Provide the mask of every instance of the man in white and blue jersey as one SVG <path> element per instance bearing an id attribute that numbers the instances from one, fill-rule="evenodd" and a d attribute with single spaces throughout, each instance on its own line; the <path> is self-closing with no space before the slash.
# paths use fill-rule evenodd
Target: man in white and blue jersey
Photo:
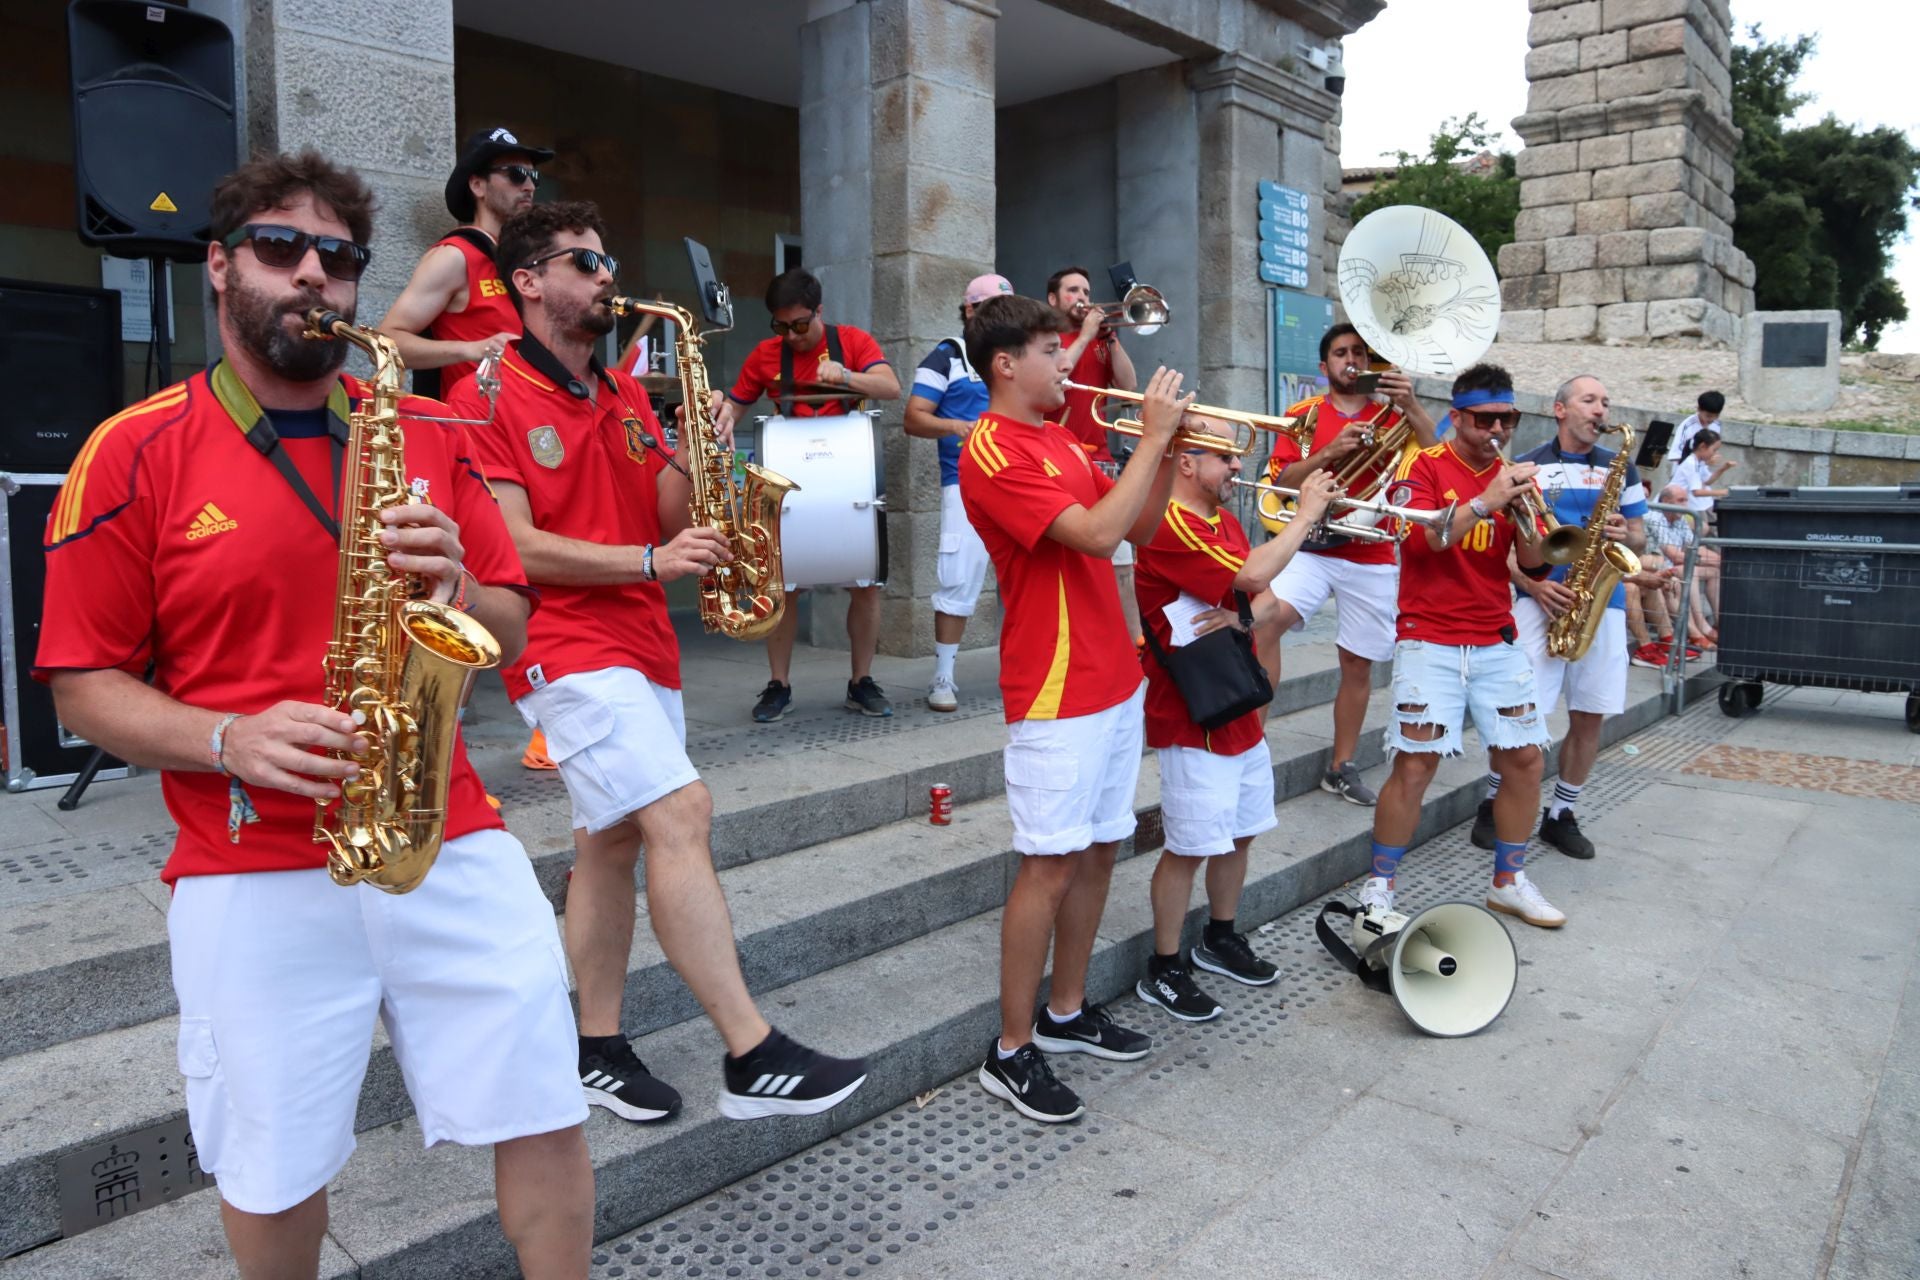
<path id="1" fill-rule="evenodd" d="M 943 338 L 918 365 L 903 419 L 907 435 L 938 441 L 942 497 L 937 569 L 939 586 L 931 601 L 935 611 L 935 670 L 926 695 L 930 710 L 951 712 L 958 707 L 954 665 L 966 625 L 982 589 L 989 562 L 988 552 L 966 515 L 959 490 L 959 445 L 989 404 L 988 388 L 968 362 L 964 343 L 959 337 Z M 1014 293 L 1010 282 L 996 274 L 978 276 L 966 287 L 959 316 L 963 327 L 977 304 L 995 296 Z"/>
<path id="2" fill-rule="evenodd" d="M 1603 718 L 1624 711 L 1628 660 L 1624 585 L 1614 588 L 1587 653 L 1572 663 L 1547 653 L 1548 623 L 1572 607 L 1575 595 L 1565 584 L 1568 568 L 1562 565 L 1537 582 L 1516 571 L 1511 575 L 1517 592 L 1513 616 L 1520 643 L 1535 670 L 1535 700 L 1543 713 L 1551 713 L 1564 689 L 1570 720 L 1551 803 L 1544 809 L 1539 837 L 1570 857 L 1592 859 L 1595 847 L 1579 829 L 1573 810 L 1598 753 Z M 1600 497 L 1616 453 L 1597 446 L 1610 409 L 1609 393 L 1596 377 L 1581 374 L 1561 385 L 1554 398 L 1557 435 L 1539 448 L 1514 460 L 1536 464 L 1536 478 L 1557 521 L 1584 527 Z M 1604 536 L 1638 553 L 1645 547 L 1646 491 L 1634 464 L 1628 463 L 1618 509 L 1606 522 Z M 1491 800 L 1500 786 L 1499 774 L 1489 774 L 1487 799 L 1482 803 L 1473 834 L 1475 844 L 1492 848 Z"/>

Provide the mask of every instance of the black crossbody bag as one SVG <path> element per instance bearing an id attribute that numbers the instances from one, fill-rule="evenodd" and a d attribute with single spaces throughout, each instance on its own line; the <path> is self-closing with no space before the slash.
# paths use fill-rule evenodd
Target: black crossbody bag
<path id="1" fill-rule="evenodd" d="M 1170 674 L 1194 722 L 1209 732 L 1273 701 L 1273 689 L 1256 656 L 1250 631 L 1252 620 L 1248 595 L 1238 591 L 1234 593 L 1242 628 L 1222 627 L 1170 652 L 1160 646 L 1150 626 L 1143 626 L 1146 642 L 1158 662 Z"/>

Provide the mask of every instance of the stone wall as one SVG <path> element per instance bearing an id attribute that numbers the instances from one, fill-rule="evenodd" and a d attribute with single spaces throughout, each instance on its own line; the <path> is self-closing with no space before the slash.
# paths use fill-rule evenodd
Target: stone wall
<path id="1" fill-rule="evenodd" d="M 1729 345 L 1737 339 L 1737 318 L 1752 308 L 1753 265 L 1732 243 L 1732 158 L 1740 136 L 1730 116 L 1731 17 L 1726 0 L 1529 0 L 1528 111 L 1512 123 L 1526 144 L 1517 161 L 1522 193 L 1515 241 L 1500 252 L 1504 312 L 1500 337 L 1514 341 L 1648 342 Z"/>

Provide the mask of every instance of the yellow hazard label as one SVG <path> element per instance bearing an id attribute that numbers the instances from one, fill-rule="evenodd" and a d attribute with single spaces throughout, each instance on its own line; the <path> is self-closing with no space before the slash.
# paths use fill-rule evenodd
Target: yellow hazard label
<path id="1" fill-rule="evenodd" d="M 179 211 L 177 207 L 167 194 L 163 190 L 155 198 L 149 206 L 151 211 L 170 213 Z"/>

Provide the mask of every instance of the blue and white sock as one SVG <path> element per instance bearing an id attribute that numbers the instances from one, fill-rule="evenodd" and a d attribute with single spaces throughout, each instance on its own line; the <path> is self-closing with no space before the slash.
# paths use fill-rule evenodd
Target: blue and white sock
<path id="1" fill-rule="evenodd" d="M 1372 845 L 1372 875 L 1386 880 L 1391 888 L 1397 873 L 1397 869 L 1409 846 L 1393 846 L 1374 841 Z"/>
<path id="2" fill-rule="evenodd" d="M 1571 813 L 1583 788 L 1582 784 L 1573 784 L 1557 779 L 1554 785 L 1553 798 L 1547 815 L 1551 818 L 1557 818 Z"/>
<path id="3" fill-rule="evenodd" d="M 1513 883 L 1516 875 L 1524 869 L 1526 843 L 1503 841 L 1495 838 L 1493 883 L 1495 887 L 1505 887 Z"/>

